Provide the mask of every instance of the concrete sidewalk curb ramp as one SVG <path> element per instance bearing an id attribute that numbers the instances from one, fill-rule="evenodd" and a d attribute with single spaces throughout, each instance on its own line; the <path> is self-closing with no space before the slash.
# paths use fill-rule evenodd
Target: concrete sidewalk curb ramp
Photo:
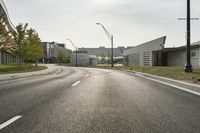
<path id="1" fill-rule="evenodd" d="M 141 77 L 143 77 L 141 76 L 148 78 L 146 79 L 150 78 L 154 80 L 157 80 L 161 82 L 161 83 L 165 83 L 166 86 L 168 84 L 176 88 L 180 87 L 190 90 L 195 93 L 196 92 L 198 94 L 200 94 L 200 85 L 189 83 L 182 81 L 171 79 L 163 77 L 158 76 L 145 73 L 135 71 L 124 69 L 120 69 L 123 71 L 130 72 L 128 73 L 133 73 Z"/>
<path id="2" fill-rule="evenodd" d="M 47 69 L 33 72 L 22 73 L 6 74 L 1 74 L 0 77 L 0 82 L 6 81 L 10 81 L 20 79 L 29 78 L 30 76 L 30 78 L 35 76 L 48 75 L 59 73 L 63 70 L 59 67 L 56 67 L 52 69 L 51 69 L 47 66 L 48 67 Z"/>

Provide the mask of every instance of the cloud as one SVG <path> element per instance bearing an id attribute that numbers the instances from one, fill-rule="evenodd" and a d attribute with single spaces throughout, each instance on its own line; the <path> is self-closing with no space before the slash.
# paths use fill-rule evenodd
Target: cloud
<path id="1" fill-rule="evenodd" d="M 186 16 L 186 0 L 175 0 L 171 1 L 167 0 L 55 0 L 17 0 L 6 0 L 5 3 L 7 4 L 11 18 L 15 24 L 22 22 L 28 22 L 32 27 L 37 29 L 43 41 L 51 41 L 53 40 L 62 42 L 66 42 L 66 36 L 73 39 L 81 47 L 95 47 L 103 45 L 109 46 L 109 42 L 100 28 L 95 25 L 96 22 L 102 22 L 115 37 L 115 41 L 116 45 L 136 45 L 163 35 L 168 35 L 168 46 L 175 45 L 183 45 L 185 42 L 185 21 L 181 22 L 177 21 L 177 18 Z M 199 22 L 192 22 L 193 33 L 193 41 L 199 41 L 200 27 Z M 191 3 L 193 17 L 199 17 L 200 11 L 199 7 L 200 1 L 198 0 L 192 0 Z"/>

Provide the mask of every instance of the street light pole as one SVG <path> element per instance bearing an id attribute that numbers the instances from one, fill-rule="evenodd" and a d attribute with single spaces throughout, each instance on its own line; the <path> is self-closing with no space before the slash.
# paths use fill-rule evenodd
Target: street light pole
<path id="1" fill-rule="evenodd" d="M 191 20 L 199 20 L 199 18 L 191 18 L 190 9 L 190 0 L 187 0 L 187 17 L 185 18 L 180 18 L 177 20 L 185 20 L 187 21 L 187 25 L 186 38 L 186 43 L 187 41 L 186 46 L 186 62 L 185 67 L 184 69 L 186 73 L 192 72 L 193 71 L 191 61 L 191 47 L 190 49 L 191 45 Z"/>
<path id="2" fill-rule="evenodd" d="M 186 52 L 187 56 L 185 57 L 187 57 L 187 61 L 185 67 L 185 72 L 192 72 L 193 71 L 191 63 L 191 55 L 190 51 L 191 37 L 191 24 L 190 9 L 190 0 L 187 0 L 187 41 Z"/>
<path id="3" fill-rule="evenodd" d="M 97 25 L 101 25 L 103 29 L 111 41 L 111 67 L 114 67 L 114 63 L 113 58 L 114 60 L 113 55 L 113 35 L 111 35 L 101 23 L 96 23 Z"/>
<path id="4" fill-rule="evenodd" d="M 111 67 L 114 67 L 113 63 L 114 65 L 113 60 L 113 35 L 111 35 Z"/>
<path id="5" fill-rule="evenodd" d="M 76 56 L 76 60 L 75 63 L 76 61 L 75 65 L 77 68 L 78 64 L 77 58 L 78 54 L 77 56 L 78 52 L 77 54 L 78 49 L 74 44 L 71 39 L 67 39 L 72 45 L 74 47 Z"/>
<path id="6" fill-rule="evenodd" d="M 78 48 L 76 46 L 76 68 L 78 65 L 77 56 L 78 52 Z"/>

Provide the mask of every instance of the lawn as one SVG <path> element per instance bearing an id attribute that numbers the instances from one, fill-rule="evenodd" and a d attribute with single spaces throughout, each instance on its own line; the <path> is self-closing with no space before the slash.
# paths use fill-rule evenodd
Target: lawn
<path id="1" fill-rule="evenodd" d="M 194 68 L 194 69 L 193 73 L 185 73 L 183 69 L 184 68 L 178 67 L 151 67 L 135 66 L 115 66 L 113 69 L 118 69 L 118 70 L 123 69 L 125 69 L 135 71 L 146 73 L 158 76 L 174 79 L 179 80 L 183 80 L 189 82 L 196 83 L 200 83 L 200 68 Z M 95 66 L 98 68 L 112 69 L 110 66 L 102 65 L 100 66 Z"/>
<path id="2" fill-rule="evenodd" d="M 137 71 L 150 74 L 156 75 L 158 76 L 170 78 L 178 80 L 183 80 L 192 82 L 196 83 L 200 83 L 200 68 L 195 68 L 193 72 L 194 73 L 185 73 L 183 69 L 184 68 L 176 67 L 151 67 L 131 66 L 132 67 L 128 66 L 130 67 L 123 67 L 126 69 L 130 70 Z"/>
<path id="3" fill-rule="evenodd" d="M 12 73 L 16 73 L 29 72 L 43 70 L 48 68 L 45 66 L 39 66 L 37 67 L 33 66 L 29 67 L 31 66 L 27 64 L 22 64 L 20 68 L 18 64 L 10 64 L 8 65 L 0 65 L 0 74 Z"/>

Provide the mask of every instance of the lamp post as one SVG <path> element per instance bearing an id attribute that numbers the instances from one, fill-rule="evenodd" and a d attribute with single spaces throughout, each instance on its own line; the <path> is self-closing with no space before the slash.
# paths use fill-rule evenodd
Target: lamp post
<path id="1" fill-rule="evenodd" d="M 190 0 L 187 0 L 187 48 L 186 46 L 187 61 L 185 67 L 185 72 L 192 72 L 193 71 L 191 63 L 191 56 L 190 51 L 191 37 L 191 25 L 190 10 Z"/>
<path id="2" fill-rule="evenodd" d="M 190 0 L 187 0 L 187 17 L 185 18 L 180 18 L 177 20 L 185 20 L 187 21 L 187 25 L 186 38 L 187 42 L 186 47 L 186 62 L 185 67 L 184 69 L 186 73 L 192 72 L 193 71 L 191 61 L 191 53 L 190 49 L 191 51 L 190 45 L 191 47 L 191 20 L 199 20 L 199 18 L 191 18 L 190 9 Z"/>
<path id="3" fill-rule="evenodd" d="M 78 66 L 77 57 L 77 53 L 78 49 L 74 44 L 71 39 L 67 39 L 72 45 L 74 47 L 76 54 L 76 62 L 75 66 L 77 67 Z"/>
<path id="4" fill-rule="evenodd" d="M 102 26 L 103 30 L 104 30 L 108 37 L 111 41 L 111 67 L 114 67 L 113 60 L 113 35 L 111 35 L 101 23 L 95 23 L 98 25 Z"/>

